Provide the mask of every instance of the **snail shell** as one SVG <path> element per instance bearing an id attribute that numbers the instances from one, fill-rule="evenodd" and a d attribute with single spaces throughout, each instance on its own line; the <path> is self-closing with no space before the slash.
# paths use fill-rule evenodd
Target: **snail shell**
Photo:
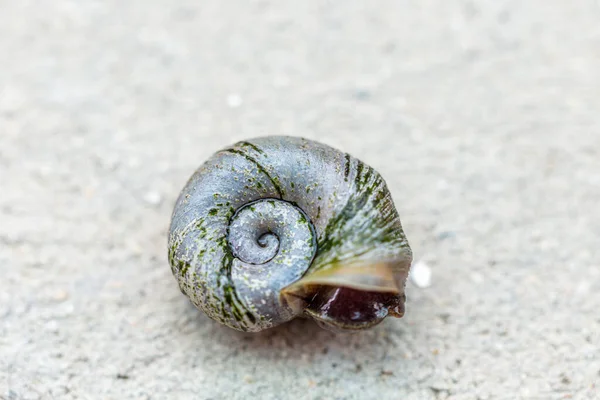
<path id="1" fill-rule="evenodd" d="M 349 330 L 364 329 L 379 323 L 388 315 L 400 317 L 404 314 L 404 288 L 412 258 L 412 254 L 390 194 L 382 177 L 373 169 L 352 156 L 317 142 L 295 137 L 275 136 L 240 142 L 215 154 L 196 171 L 182 190 L 173 211 L 169 237 L 169 263 L 182 291 L 200 309 L 213 319 L 234 329 L 245 331 L 261 331 L 300 316 L 310 316 L 326 328 Z"/>

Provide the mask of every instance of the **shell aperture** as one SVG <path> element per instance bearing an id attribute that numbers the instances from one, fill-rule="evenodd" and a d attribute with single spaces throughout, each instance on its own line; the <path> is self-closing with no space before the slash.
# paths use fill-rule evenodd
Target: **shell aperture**
<path id="1" fill-rule="evenodd" d="M 182 291 L 194 305 L 213 319 L 234 329 L 245 331 L 260 331 L 301 316 L 309 316 L 329 329 L 354 330 L 367 328 L 380 322 L 389 314 L 400 318 L 404 312 L 404 287 L 412 258 L 412 254 L 390 194 L 382 177 L 373 169 L 352 156 L 317 142 L 297 137 L 268 136 L 237 143 L 216 153 L 195 172 L 184 187 L 174 207 L 169 234 L 169 263 Z"/>

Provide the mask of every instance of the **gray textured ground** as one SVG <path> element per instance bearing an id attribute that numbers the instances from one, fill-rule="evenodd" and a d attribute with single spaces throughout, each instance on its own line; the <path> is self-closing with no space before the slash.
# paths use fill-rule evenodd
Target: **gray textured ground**
<path id="1" fill-rule="evenodd" d="M 289 399 L 594 399 L 600 387 L 600 3 L 590 0 L 357 2 L 140 0 L 134 1 L 0 1 L 0 399 Z M 351 153 L 378 169 L 388 180 L 416 256 L 432 265 L 434 285 L 423 289 L 409 285 L 407 316 L 358 335 L 334 335 L 302 320 L 261 334 L 242 334 L 217 325 L 194 310 L 179 291 L 166 263 L 166 233 L 173 202 L 192 170 L 214 151 L 236 140 L 267 134 L 289 134 L 318 139 Z"/>

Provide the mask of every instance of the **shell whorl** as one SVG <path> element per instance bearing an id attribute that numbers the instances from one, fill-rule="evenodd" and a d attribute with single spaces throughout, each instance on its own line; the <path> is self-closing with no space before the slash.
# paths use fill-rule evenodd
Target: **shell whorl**
<path id="1" fill-rule="evenodd" d="M 370 167 L 353 157 L 323 144 L 301 138 L 274 136 L 240 142 L 215 154 L 196 171 L 182 190 L 173 212 L 169 237 L 169 263 L 181 289 L 195 305 L 212 318 L 235 329 L 247 331 L 258 331 L 280 324 L 304 313 L 323 320 L 331 317 L 309 307 L 307 289 L 313 299 L 319 297 L 315 288 L 342 286 L 362 290 L 362 286 L 385 287 L 374 291 L 386 292 L 388 285 L 393 295 L 395 311 L 389 311 L 401 315 L 403 311 L 404 286 L 411 259 L 411 252 L 390 194 L 382 177 Z M 385 265 L 391 274 L 388 281 L 370 283 L 371 276 L 360 271 L 371 265 Z M 382 302 L 374 308 L 380 320 L 388 313 L 389 303 Z M 293 296 L 282 296 L 282 292 L 293 286 Z M 294 286 L 298 281 L 307 283 L 299 290 Z M 331 275 L 327 271 L 342 271 Z"/>

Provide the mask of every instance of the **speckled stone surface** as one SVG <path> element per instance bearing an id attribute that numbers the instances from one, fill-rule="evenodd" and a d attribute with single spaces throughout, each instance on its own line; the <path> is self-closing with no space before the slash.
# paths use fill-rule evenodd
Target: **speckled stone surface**
<path id="1" fill-rule="evenodd" d="M 0 1 L 0 399 L 396 399 L 594 399 L 600 388 L 600 6 L 595 0 L 360 2 L 135 0 L 131 1 Z M 268 134 L 304 136 L 350 152 L 379 171 L 388 183 L 415 257 L 432 268 L 432 285 L 426 288 L 408 285 L 406 315 L 402 320 L 390 319 L 370 331 L 351 335 L 334 334 L 302 319 L 259 334 L 240 333 L 207 319 L 181 294 L 168 266 L 166 240 L 171 210 L 180 189 L 199 164 L 217 150 L 238 140 Z"/>

